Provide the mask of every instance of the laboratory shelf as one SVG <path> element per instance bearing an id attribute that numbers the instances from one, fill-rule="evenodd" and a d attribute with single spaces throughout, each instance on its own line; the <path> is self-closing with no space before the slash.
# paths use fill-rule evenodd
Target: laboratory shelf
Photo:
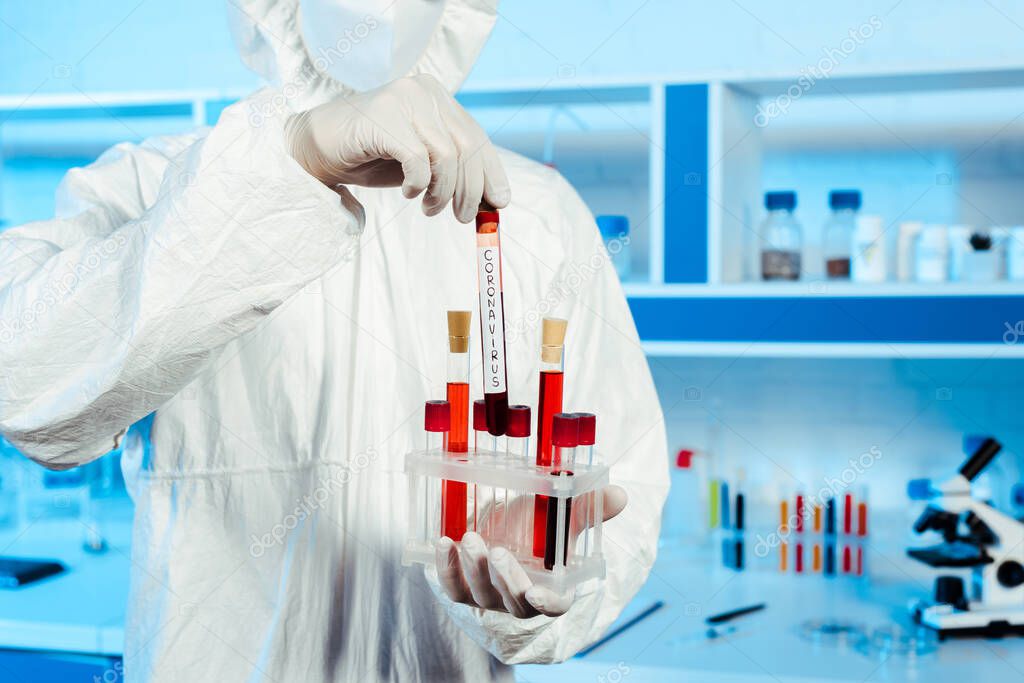
<path id="1" fill-rule="evenodd" d="M 976 286 L 954 287 L 947 294 L 938 288 L 908 285 L 880 285 L 877 294 L 870 287 L 823 285 L 816 291 L 812 283 L 765 287 L 754 285 L 718 286 L 630 287 L 629 303 L 641 337 L 648 351 L 659 355 L 738 355 L 860 357 L 1021 357 L 1024 351 L 1024 292 L 1017 285 L 995 288 L 1002 294 L 990 294 Z"/>
<path id="2" fill-rule="evenodd" d="M 644 281 L 624 285 L 646 349 L 651 353 L 693 355 L 865 356 L 960 357 L 1019 356 L 1022 344 L 1004 344 L 1002 335 L 1024 317 L 1024 285 L 1018 283 L 917 285 L 901 283 L 866 285 L 804 282 L 788 284 L 743 283 L 745 251 L 737 248 L 750 239 L 750 227 L 760 219 L 764 159 L 804 138 L 815 152 L 830 153 L 829 140 L 860 140 L 846 128 L 884 123 L 887 130 L 920 129 L 922 149 L 948 143 L 952 110 L 962 117 L 958 136 L 982 146 L 1016 133 L 1015 120 L 1004 122 L 1024 94 L 1024 64 L 920 64 L 891 69 L 844 66 L 801 93 L 793 109 L 761 126 L 757 122 L 761 107 L 790 92 L 806 73 L 735 70 L 680 72 L 645 78 L 590 78 L 565 68 L 548 79 L 494 82 L 471 81 L 457 95 L 499 143 L 542 160 L 554 155 L 554 163 L 573 183 L 595 213 L 626 213 L 632 222 L 632 268 Z M 0 123 L 28 126 L 60 121 L 191 118 L 193 124 L 214 124 L 222 109 L 246 93 L 229 90 L 0 96 Z M 932 190 L 956 205 L 956 179 L 930 175 Z M 820 114 L 838 102 L 846 118 Z M 25 140 L 40 145 L 36 128 L 25 128 Z M 853 98 L 884 99 L 866 108 Z M 965 106 L 947 106 L 951 97 Z M 809 136 L 809 120 L 819 126 Z"/>

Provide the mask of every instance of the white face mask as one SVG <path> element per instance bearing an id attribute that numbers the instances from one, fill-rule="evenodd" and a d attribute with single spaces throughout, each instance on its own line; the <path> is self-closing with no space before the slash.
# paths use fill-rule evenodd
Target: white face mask
<path id="1" fill-rule="evenodd" d="M 301 27 L 304 42 L 314 65 L 345 85 L 360 91 L 376 88 L 408 73 L 416 64 L 425 50 L 444 10 L 445 0 L 301 0 Z"/>

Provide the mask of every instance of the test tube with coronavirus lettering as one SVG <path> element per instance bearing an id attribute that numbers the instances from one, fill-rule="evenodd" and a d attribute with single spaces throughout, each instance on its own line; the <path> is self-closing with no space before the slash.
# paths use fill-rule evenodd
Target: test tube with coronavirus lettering
<path id="1" fill-rule="evenodd" d="M 497 210 L 485 203 L 480 206 L 476 219 L 478 275 L 484 395 L 486 405 L 488 432 L 495 436 L 505 435 L 507 422 L 508 396 L 506 378 L 506 359 L 501 257 L 499 233 L 499 215 Z"/>
<path id="2" fill-rule="evenodd" d="M 424 423 L 425 433 L 425 450 L 429 452 L 447 449 L 451 422 L 450 405 L 447 400 L 432 400 L 425 403 Z M 436 486 L 432 496 L 428 490 L 420 490 L 421 498 L 426 508 L 422 511 L 420 523 L 423 538 L 435 537 L 438 530 L 443 529 L 443 523 L 437 523 L 432 520 L 438 520 L 438 511 L 436 507 L 432 510 L 433 505 L 437 504 Z M 422 486 L 429 486 L 425 478 Z M 441 514 L 443 518 L 443 505 L 441 505 Z"/>
<path id="3" fill-rule="evenodd" d="M 536 437 L 537 443 L 536 465 L 549 468 L 552 464 L 552 427 L 554 415 L 562 411 L 564 380 L 564 341 L 566 333 L 567 321 L 561 319 L 545 318 L 542 323 L 541 368 L 540 376 Z M 546 543 L 547 513 L 548 504 L 545 496 L 537 496 L 535 500 L 533 551 L 535 557 L 544 557 Z"/>
<path id="4" fill-rule="evenodd" d="M 547 500 L 544 563 L 545 568 L 550 570 L 557 564 L 565 565 L 568 557 L 572 504 L 572 498 L 561 499 L 548 496 Z M 565 477 L 572 477 L 579 437 L 579 419 L 574 413 L 559 413 L 552 417 L 552 476 Z"/>

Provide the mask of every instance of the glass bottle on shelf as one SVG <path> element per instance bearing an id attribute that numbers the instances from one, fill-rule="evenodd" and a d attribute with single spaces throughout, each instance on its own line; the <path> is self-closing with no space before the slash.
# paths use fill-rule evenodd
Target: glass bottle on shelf
<path id="1" fill-rule="evenodd" d="M 857 190 L 832 190 L 829 196 L 831 213 L 823 231 L 823 248 L 826 277 L 831 280 L 849 280 L 851 271 L 852 242 L 856 225 L 857 212 L 861 205 L 861 193 Z"/>
<path id="2" fill-rule="evenodd" d="M 802 231 L 793 214 L 796 206 L 796 193 L 791 191 L 778 191 L 765 193 L 764 203 L 768 213 L 760 228 L 761 244 L 761 275 L 763 280 L 798 280 L 801 274 L 802 244 Z"/>

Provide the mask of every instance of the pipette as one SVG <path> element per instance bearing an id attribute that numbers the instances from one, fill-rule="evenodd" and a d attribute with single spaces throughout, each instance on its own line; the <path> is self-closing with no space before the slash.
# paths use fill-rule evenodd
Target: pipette
<path id="1" fill-rule="evenodd" d="M 487 424 L 489 433 L 495 436 L 505 435 L 507 427 L 508 395 L 506 377 L 506 359 L 503 290 L 499 228 L 499 215 L 497 210 L 483 202 L 476 217 L 478 275 L 484 392 L 487 414 Z"/>

